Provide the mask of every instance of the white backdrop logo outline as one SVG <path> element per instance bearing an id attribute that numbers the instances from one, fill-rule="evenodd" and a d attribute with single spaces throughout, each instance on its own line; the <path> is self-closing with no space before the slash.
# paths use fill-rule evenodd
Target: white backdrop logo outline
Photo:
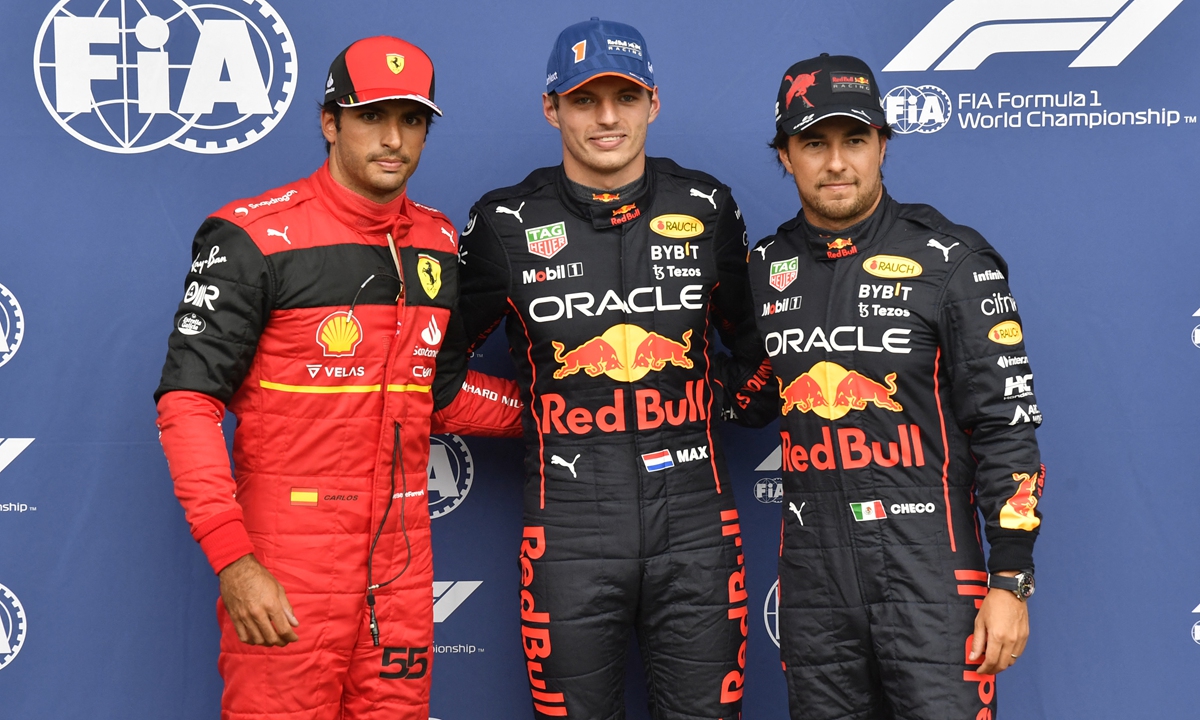
<path id="1" fill-rule="evenodd" d="M 779 593 L 779 581 L 777 581 L 772 585 L 765 598 L 763 612 L 764 623 L 767 634 L 777 647 L 780 647 L 779 630 L 778 605 Z"/>
<path id="2" fill-rule="evenodd" d="M 427 470 L 427 495 L 431 520 L 439 518 L 450 513 L 464 502 L 473 484 L 474 470 L 473 457 L 465 441 L 458 435 L 448 434 L 430 436 L 430 451 Z M 436 492 L 440 498 L 434 500 L 432 495 Z"/>
<path id="3" fill-rule="evenodd" d="M 248 146 L 268 134 L 284 116 L 294 95 L 298 67 L 293 39 L 281 17 L 266 0 L 226 0 L 188 5 L 182 0 L 102 0 L 58 0 L 39 29 L 34 51 L 34 78 L 46 109 L 61 127 L 78 140 L 98 150 L 121 154 L 148 152 L 169 145 L 194 153 L 213 154 L 232 152 Z M 146 4 L 166 5 L 175 11 L 165 18 L 151 13 Z M 185 34 L 195 35 L 187 64 L 180 64 L 178 55 L 187 51 Z M 96 7 L 90 16 L 70 12 L 68 5 Z M 106 88 L 111 96 L 97 101 L 93 91 Z M 54 99 L 48 91 L 47 81 L 53 79 Z M 52 28 L 53 41 L 43 44 Z M 170 131 L 159 129 L 170 120 Z M 142 15 L 135 23 L 131 16 L 136 12 Z M 116 46 L 117 54 L 102 53 Z"/>
<path id="4" fill-rule="evenodd" d="M 27 621 L 24 609 L 18 598 L 9 588 L 0 583 L 0 670 L 9 665 L 16 657 L 22 648 L 27 635 Z"/>
<path id="5" fill-rule="evenodd" d="M 0 284 L 0 367 L 9 362 L 19 349 L 25 333 L 25 320 L 22 308 L 11 290 Z"/>
<path id="6" fill-rule="evenodd" d="M 1001 2 L 991 0 L 952 0 L 883 68 L 884 72 L 926 72 L 941 58 L 934 70 L 975 70 L 991 55 L 1000 53 L 1081 51 L 1068 67 L 1116 67 L 1180 4 L 1182 0 L 1012 0 Z"/>
<path id="7" fill-rule="evenodd" d="M 922 85 L 918 87 L 901 85 L 891 89 L 882 99 L 888 124 L 896 133 L 903 134 L 919 133 L 926 134 L 937 132 L 946 126 L 952 117 L 953 107 L 951 99 L 945 91 L 935 85 Z"/>

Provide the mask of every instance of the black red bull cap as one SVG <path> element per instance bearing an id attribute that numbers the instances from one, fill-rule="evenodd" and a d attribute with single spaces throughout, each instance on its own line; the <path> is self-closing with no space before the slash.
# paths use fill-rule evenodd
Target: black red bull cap
<path id="1" fill-rule="evenodd" d="M 795 135 L 815 123 L 832 116 L 851 117 L 877 128 L 886 126 L 886 118 L 881 103 L 879 90 L 873 74 L 865 62 L 852 56 L 834 56 L 824 53 L 817 57 L 797 62 L 789 68 L 781 82 L 776 104 L 776 127 L 789 135 Z"/>
<path id="2" fill-rule="evenodd" d="M 343 108 L 391 99 L 413 100 L 428 106 L 437 116 L 443 114 L 434 102 L 434 68 L 431 60 L 420 48 L 399 38 L 388 36 L 376 36 L 356 41 L 340 53 L 331 64 L 325 90 L 325 102 L 336 101 Z"/>

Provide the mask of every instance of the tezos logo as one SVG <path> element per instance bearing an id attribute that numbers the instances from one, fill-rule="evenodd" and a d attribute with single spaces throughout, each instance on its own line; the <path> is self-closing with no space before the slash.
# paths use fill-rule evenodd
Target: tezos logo
<path id="1" fill-rule="evenodd" d="M 47 110 L 68 133 L 95 149 L 122 154 L 144 153 L 169 145 L 194 153 L 211 154 L 231 152 L 250 145 L 269 133 L 285 115 L 294 94 L 298 69 L 294 41 L 281 17 L 266 0 L 219 0 L 190 4 L 184 0 L 119 0 L 98 4 L 81 0 L 59 0 L 42 23 L 34 48 L 35 81 Z"/>
<path id="2" fill-rule="evenodd" d="M 15 354 L 19 348 L 24 335 L 25 323 L 23 312 L 19 303 L 13 294 L 4 286 L 0 284 L 0 366 L 6 364 Z"/>
<path id="3" fill-rule="evenodd" d="M 779 634 L 779 584 L 778 579 L 771 587 L 765 599 L 763 613 L 764 622 L 767 633 L 777 647 L 780 645 Z"/>
<path id="4" fill-rule="evenodd" d="M 932 85 L 922 85 L 918 87 L 903 85 L 891 89 L 882 99 L 887 121 L 894 131 L 901 134 L 922 133 L 929 134 L 942 129 L 948 124 L 952 114 L 952 105 L 949 95 L 940 88 Z"/>
<path id="5" fill-rule="evenodd" d="M 26 637 L 27 625 L 25 612 L 20 602 L 13 592 L 3 585 L 0 585 L 0 669 L 4 668 L 15 659 L 22 647 Z"/>
<path id="6" fill-rule="evenodd" d="M 464 440 L 456 435 L 430 436 L 430 450 L 427 474 L 430 517 L 434 519 L 449 514 L 464 501 L 472 486 L 474 471 L 473 459 L 469 449 Z"/>
<path id="7" fill-rule="evenodd" d="M 781 478 L 775 477 L 773 478 L 764 478 L 757 481 L 754 487 L 754 497 L 760 502 L 765 504 L 782 503 L 783 489 Z"/>

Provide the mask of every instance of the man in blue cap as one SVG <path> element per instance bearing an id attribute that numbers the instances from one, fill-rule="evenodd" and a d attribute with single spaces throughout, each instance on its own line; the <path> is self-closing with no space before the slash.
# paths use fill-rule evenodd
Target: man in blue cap
<path id="1" fill-rule="evenodd" d="M 543 114 L 562 134 L 563 164 L 533 171 L 521 184 L 487 193 L 473 208 L 462 238 L 460 309 L 469 335 L 479 343 L 507 316 L 507 333 L 525 403 L 526 469 L 524 538 L 521 547 L 521 630 L 536 718 L 622 719 L 624 666 L 630 631 L 636 629 L 648 678 L 651 714 L 659 720 L 740 717 L 748 612 L 738 516 L 713 417 L 740 415 L 739 399 L 770 376 L 761 339 L 754 325 L 746 266 L 745 225 L 727 187 L 708 175 L 645 154 L 645 133 L 661 108 L 645 40 L 634 27 L 595 18 L 562 31 L 549 60 Z M 715 350 L 717 334 L 730 353 Z"/>

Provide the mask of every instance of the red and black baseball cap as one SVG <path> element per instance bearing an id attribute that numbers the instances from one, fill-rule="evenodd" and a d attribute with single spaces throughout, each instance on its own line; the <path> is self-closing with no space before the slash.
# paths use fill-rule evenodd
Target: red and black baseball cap
<path id="1" fill-rule="evenodd" d="M 832 116 L 848 116 L 877 128 L 886 126 L 886 118 L 881 103 L 879 89 L 872 72 L 865 62 L 853 56 L 834 56 L 824 53 L 817 57 L 797 62 L 788 69 L 781 82 L 776 105 L 776 127 L 789 135 L 795 135 L 815 123 Z"/>
<path id="2" fill-rule="evenodd" d="M 398 38 L 387 36 L 376 36 L 356 41 L 340 53 L 331 64 L 325 92 L 325 102 L 335 101 L 343 108 L 391 99 L 408 99 L 423 103 L 438 115 L 443 114 L 434 102 L 434 69 L 431 59 L 418 47 Z"/>

